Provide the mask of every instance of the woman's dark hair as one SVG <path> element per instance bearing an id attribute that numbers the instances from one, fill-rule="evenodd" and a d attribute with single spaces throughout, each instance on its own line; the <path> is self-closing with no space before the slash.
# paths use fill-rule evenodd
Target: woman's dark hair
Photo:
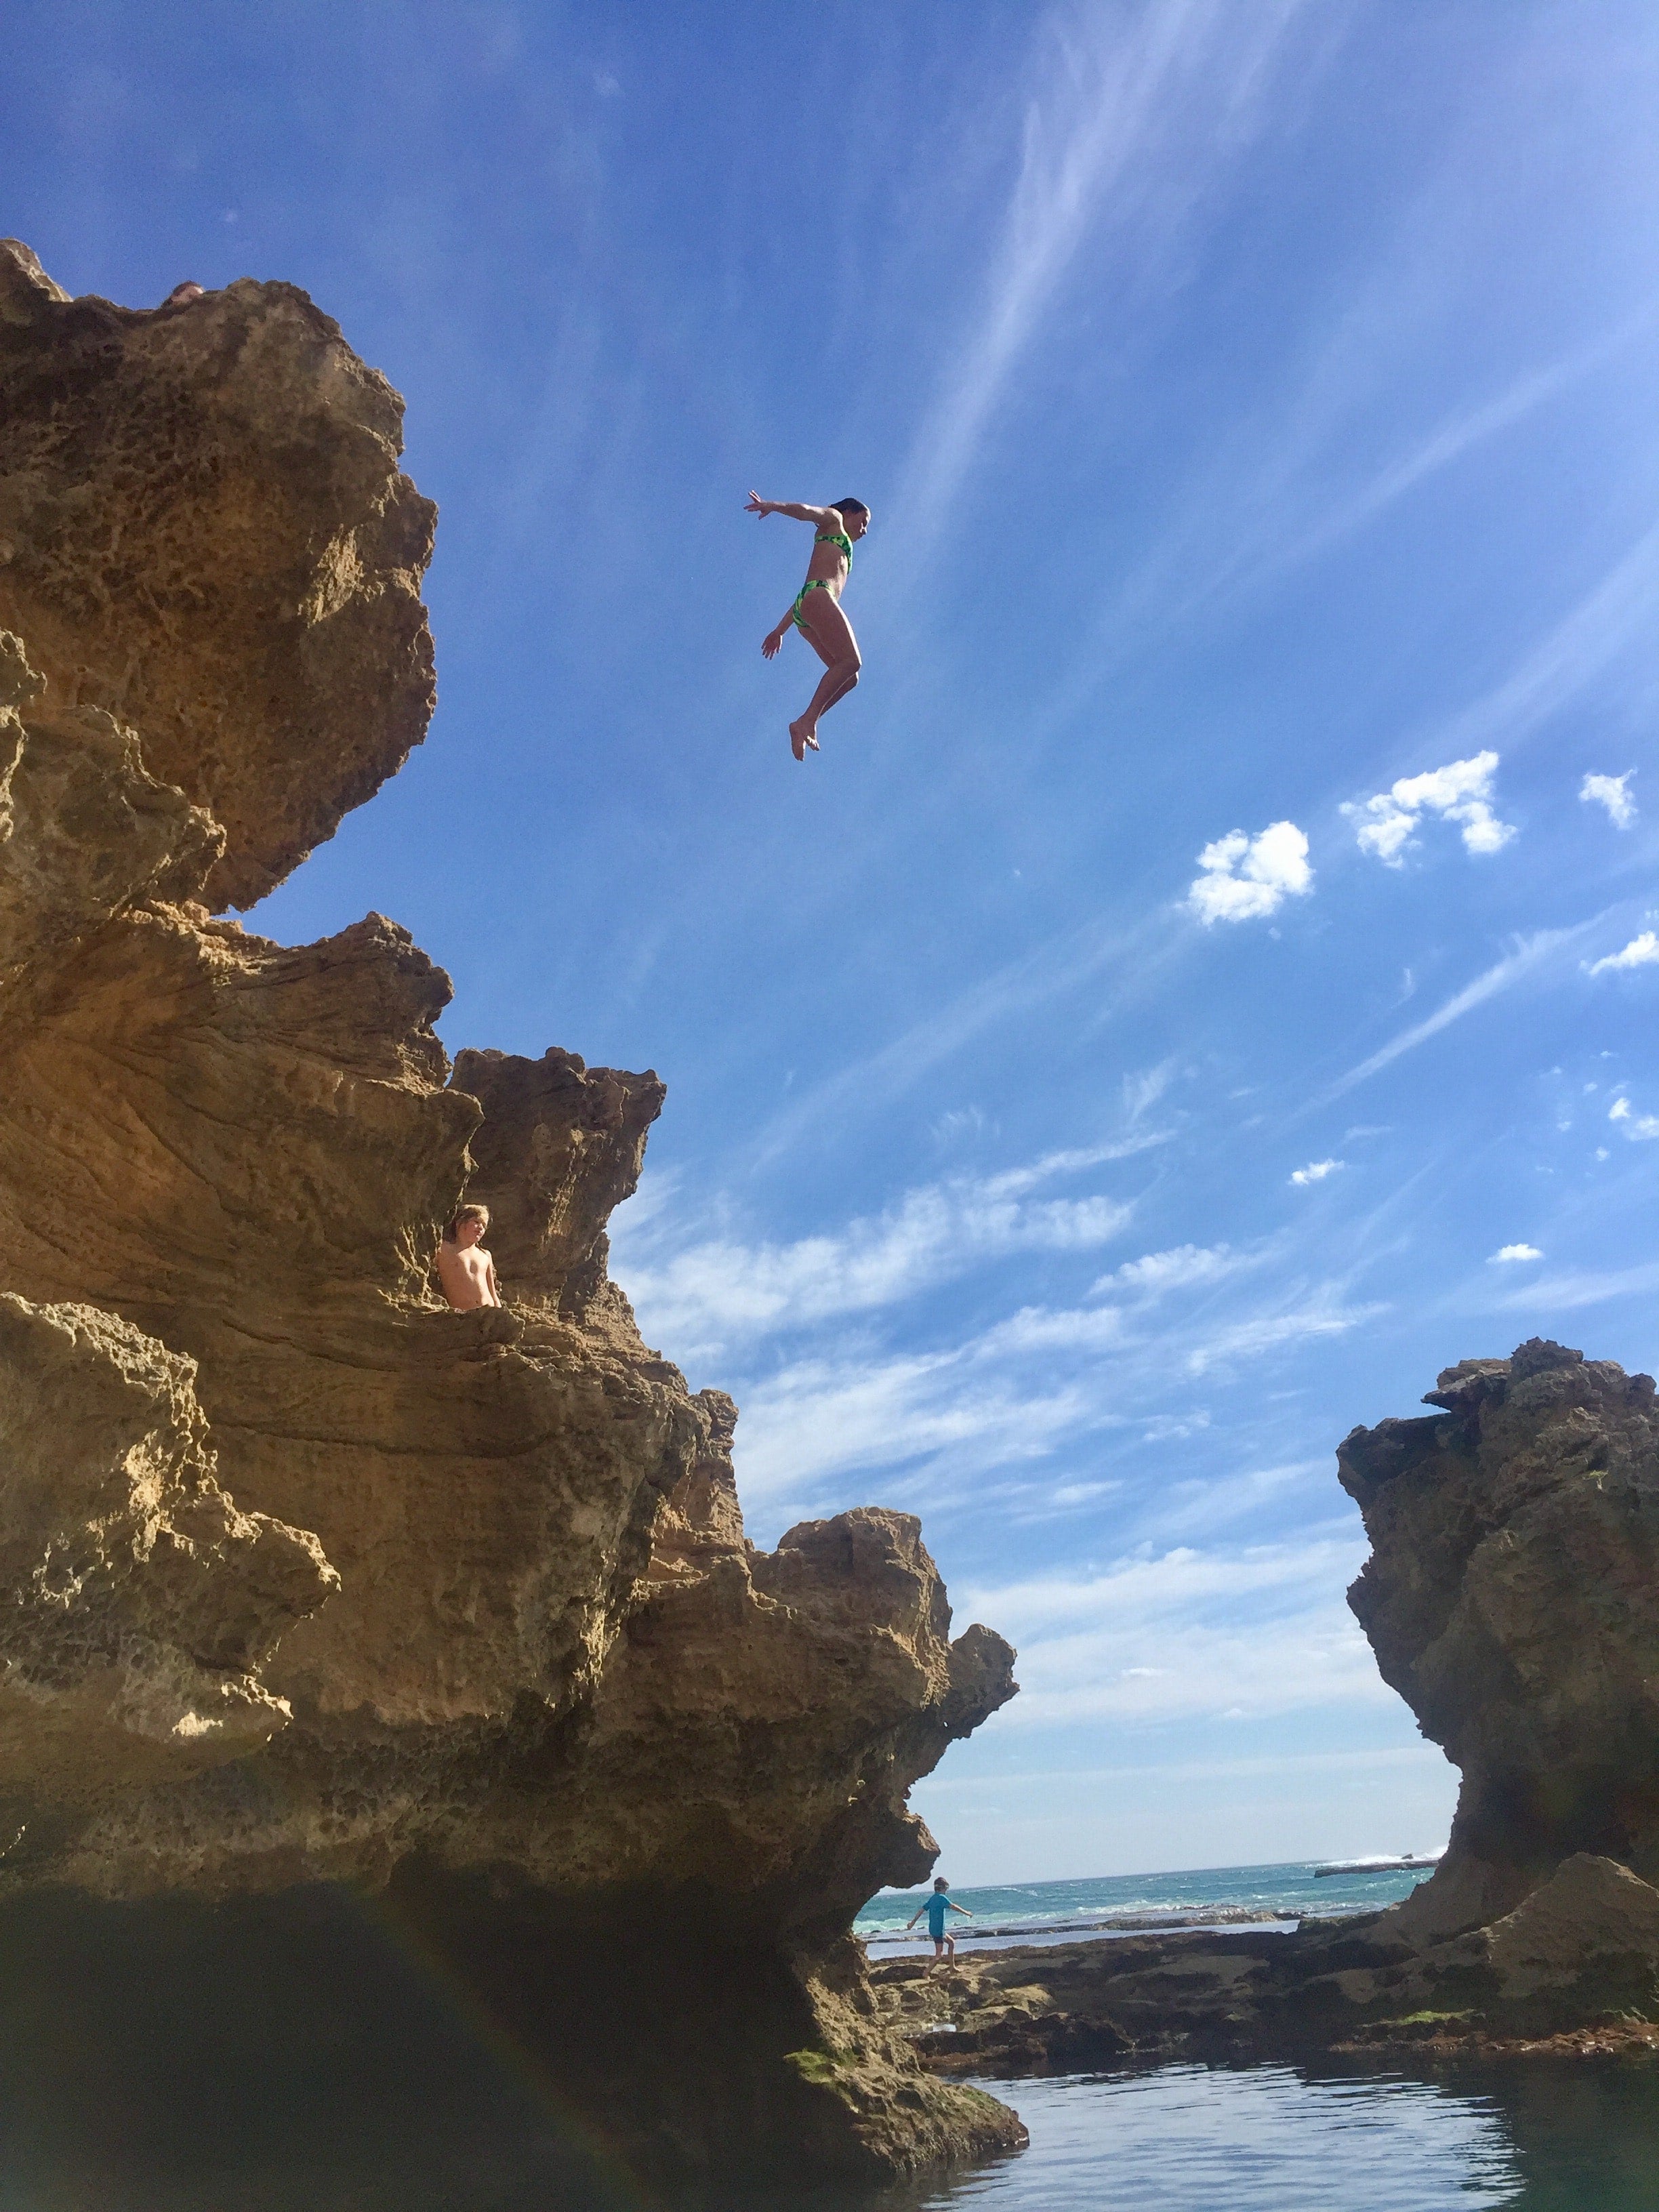
<path id="1" fill-rule="evenodd" d="M 847 497 L 830 502 L 834 507 L 844 514 L 850 509 L 867 514 L 869 510 L 866 503 L 857 498 Z"/>

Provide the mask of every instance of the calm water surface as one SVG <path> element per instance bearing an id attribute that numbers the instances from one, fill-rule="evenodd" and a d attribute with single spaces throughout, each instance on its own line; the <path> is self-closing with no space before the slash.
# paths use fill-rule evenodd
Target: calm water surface
<path id="1" fill-rule="evenodd" d="M 1313 2075 L 1289 2067 L 1170 2067 L 1134 2075 L 986 2084 L 1019 2109 L 1033 2139 L 1027 2153 L 931 2191 L 884 2200 L 894 2212 L 1413 2212 L 1505 2206 L 1519 2212 L 1655 2212 L 1659 2206 L 1659 2071 L 1550 2063 L 1431 2078 Z"/>

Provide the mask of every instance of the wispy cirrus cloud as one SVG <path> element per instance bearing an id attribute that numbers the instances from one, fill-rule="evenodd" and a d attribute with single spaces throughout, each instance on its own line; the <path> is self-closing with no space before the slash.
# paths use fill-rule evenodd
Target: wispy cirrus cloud
<path id="1" fill-rule="evenodd" d="M 913 1189 L 878 1215 L 856 1218 L 834 1231 L 783 1243 L 720 1235 L 677 1240 L 672 1222 L 658 1211 L 619 1219 L 613 1265 L 649 1328 L 683 1358 L 705 1358 L 739 1342 L 899 1304 L 975 1266 L 1023 1252 L 1095 1252 L 1120 1234 L 1132 1216 L 1131 1202 L 1103 1194 L 1039 1197 L 1043 1188 L 1146 1149 L 1144 1136 L 1059 1152 L 989 1176 L 951 1177 Z"/>
<path id="2" fill-rule="evenodd" d="M 1535 1278 L 1498 1300 L 1494 1310 L 1522 1310 L 1529 1314 L 1570 1311 L 1631 1296 L 1645 1296 L 1659 1287 L 1659 1262 L 1650 1261 L 1630 1267 L 1571 1270 L 1555 1276 Z"/>
<path id="3" fill-rule="evenodd" d="M 1031 1017 L 1048 1003 L 1107 977 L 1113 1001 L 1135 1004 L 1158 988 L 1182 933 L 1170 927 L 1169 916 L 1154 915 L 1125 928 L 1094 921 L 1060 932 L 1018 958 L 1009 961 L 875 1048 L 798 1094 L 745 1149 L 749 1164 L 769 1164 L 803 1141 L 815 1141 L 824 1121 L 854 1100 L 863 1111 L 912 1091 L 927 1076 L 988 1032 Z M 1166 1141 L 1167 1132 L 1135 1131 L 1138 1113 L 1129 1099 L 1131 1130 L 1123 1141 L 1139 1150 Z"/>
<path id="4" fill-rule="evenodd" d="M 1021 1524 L 1080 1510 L 1121 1487 L 1101 1451 L 1176 1446 L 1205 1432 L 1212 1417 L 1197 1389 L 1232 1389 L 1242 1370 L 1355 1329 L 1384 1310 L 1314 1267 L 1288 1267 L 1287 1229 L 1242 1247 L 1194 1243 L 1139 1252 L 1075 1290 L 1075 1262 L 1124 1233 L 1132 1200 L 1074 1183 L 1139 1150 L 1149 1133 L 1132 1127 L 1104 1142 L 1055 1151 L 994 1172 L 945 1178 L 905 1193 L 883 1211 L 789 1242 L 707 1232 L 647 1188 L 640 1229 L 619 1218 L 614 1267 L 649 1337 L 682 1361 L 720 1357 L 720 1381 L 735 1390 L 744 1409 L 737 1442 L 740 1486 L 762 1534 L 805 1513 L 832 1510 L 878 1486 L 883 1498 L 936 1514 L 997 1494 Z M 1063 1285 L 1060 1294 L 982 1314 L 986 1285 L 1013 1286 L 1010 1262 L 1022 1255 L 1021 1277 Z M 982 1269 L 967 1310 L 975 1317 L 954 1340 L 943 1331 L 942 1286 L 971 1269 Z M 1161 1085 L 1137 1077 L 1124 1088 L 1126 1114 L 1156 1103 Z"/>
<path id="5" fill-rule="evenodd" d="M 1252 1358 L 1279 1347 L 1311 1339 L 1341 1335 L 1389 1310 L 1385 1302 L 1351 1304 L 1334 1286 L 1325 1286 L 1314 1295 L 1285 1310 L 1255 1315 L 1218 1328 L 1186 1354 L 1188 1372 L 1199 1376 L 1212 1370 Z"/>
<path id="6" fill-rule="evenodd" d="M 1404 1030 L 1332 1085 L 1322 1096 L 1324 1103 L 1339 1097 L 1494 997 L 1545 969 L 1558 956 L 1565 956 L 1601 922 L 1599 915 L 1584 922 L 1565 928 L 1540 930 L 1516 941 L 1511 951 L 1486 969 L 1424 1019 Z"/>
<path id="7" fill-rule="evenodd" d="M 1659 526 L 1657 523 L 1644 532 L 1604 569 L 1597 582 L 1583 593 L 1501 682 L 1439 726 L 1436 742 L 1449 750 L 1481 750 L 1500 739 L 1512 746 L 1527 739 L 1614 660 L 1634 639 L 1650 635 L 1659 599 Z"/>
<path id="8" fill-rule="evenodd" d="M 1091 1296 L 1113 1291 L 1150 1298 L 1198 1285 L 1211 1285 L 1246 1267 L 1258 1263 L 1259 1255 L 1236 1252 L 1224 1243 L 1213 1247 L 1200 1247 L 1188 1243 L 1170 1249 L 1145 1255 L 1099 1278 L 1091 1287 Z"/>
<path id="9" fill-rule="evenodd" d="M 1135 1318 L 1146 1302 L 1023 1308 L 946 1350 L 888 1353 L 866 1339 L 832 1346 L 759 1373 L 744 1386 L 738 1449 L 741 1490 L 769 1515 L 824 1509 L 848 1474 L 884 1468 L 888 1500 L 940 1510 L 969 1492 L 981 1495 L 987 1475 L 1052 1500 L 1053 1486 L 1040 1468 L 1091 1437 L 1132 1431 L 1146 1443 L 1182 1440 L 1207 1425 L 1207 1408 L 1191 1403 L 1170 1408 L 1171 1387 L 1189 1390 L 1194 1382 L 1228 1383 L 1239 1369 L 1313 1340 L 1345 1334 L 1386 1310 L 1376 1303 L 1355 1303 L 1339 1282 L 1281 1281 L 1220 1316 L 1208 1311 L 1209 1285 L 1196 1279 L 1194 1309 L 1147 1327 Z"/>
<path id="10" fill-rule="evenodd" d="M 1189 622 L 1206 604 L 1267 589 L 1351 538 L 1410 495 L 1650 337 L 1656 312 L 1647 306 L 1558 357 L 1518 374 L 1486 396 L 1453 408 L 1370 470 L 1355 468 L 1378 425 L 1399 436 L 1382 395 L 1395 396 L 1415 353 L 1446 357 L 1439 319 L 1462 296 L 1466 282 L 1452 260 L 1424 281 L 1424 202 L 1407 210 L 1393 250 L 1375 270 L 1365 295 L 1333 299 L 1321 341 L 1299 374 L 1285 381 L 1275 415 L 1231 427 L 1219 446 L 1204 449 L 1185 488 L 1169 497 L 1170 526 L 1094 617 L 1090 643 L 1052 712 L 1063 713 L 1098 682 L 1102 668 L 1144 641 L 1148 627 Z M 1566 662 L 1543 711 L 1550 711 L 1623 642 L 1623 634 L 1607 637 L 1596 613 L 1620 619 L 1617 591 L 1561 644 Z M 1522 684 L 1497 704 L 1500 712 L 1531 702 L 1552 673 L 1548 656 L 1526 664 Z"/>
<path id="11" fill-rule="evenodd" d="M 1094 1572 L 980 1585 L 958 1593 L 958 1611 L 997 1623 L 1018 1648 L 1022 1693 L 1003 1724 L 1019 1728 L 1104 1717 L 1144 1723 L 1204 1716 L 1254 1717 L 1338 1703 L 1384 1704 L 1389 1698 L 1368 1644 L 1340 1595 L 1365 1555 L 1363 1534 L 1322 1531 L 1307 1540 L 1228 1550 L 1184 1547 L 1111 1561 Z"/>
<path id="12" fill-rule="evenodd" d="M 951 367 L 920 428 L 895 506 L 893 565 L 915 570 L 930 550 L 1013 377 L 1085 240 L 1097 225 L 1161 239 L 1188 221 L 1206 185 L 1249 143 L 1260 121 L 1288 27 L 1300 11 L 1296 0 L 1268 0 L 1244 15 L 1214 0 L 1157 0 L 1127 20 L 1114 11 L 1055 11 L 1042 21 L 1038 58 L 1027 91 L 1018 165 L 971 330 L 951 347 Z"/>

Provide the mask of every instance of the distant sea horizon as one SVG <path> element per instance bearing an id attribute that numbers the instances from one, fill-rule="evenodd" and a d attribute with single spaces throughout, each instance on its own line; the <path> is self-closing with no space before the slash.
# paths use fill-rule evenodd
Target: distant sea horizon
<path id="1" fill-rule="evenodd" d="M 951 1886 L 950 1894 L 972 1917 L 951 1915 L 951 1931 L 966 1949 L 979 1944 L 1086 1939 L 1089 1936 L 1136 1932 L 1140 1925 L 1232 1925 L 1257 1921 L 1268 1924 L 1375 1910 L 1401 1901 L 1433 1869 L 1432 1864 L 1386 1872 L 1346 1871 L 1321 1877 L 1315 1869 L 1338 1863 L 1322 1858 L 1302 1861 L 1018 1883 Z M 931 1893 L 931 1882 L 912 1891 L 879 1893 L 855 1917 L 854 1932 L 873 1944 L 875 1956 L 896 1954 L 905 1924 Z"/>

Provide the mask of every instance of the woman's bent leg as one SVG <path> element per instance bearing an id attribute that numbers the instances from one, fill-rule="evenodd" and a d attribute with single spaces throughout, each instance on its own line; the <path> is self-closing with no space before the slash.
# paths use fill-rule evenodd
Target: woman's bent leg
<path id="1" fill-rule="evenodd" d="M 823 714 L 858 684 L 861 660 L 851 626 L 840 605 L 826 593 L 813 593 L 810 614 L 803 608 L 803 632 L 825 664 L 825 671 L 803 715 L 789 727 L 795 757 L 802 758 L 806 746 L 817 750 L 817 724 Z"/>

